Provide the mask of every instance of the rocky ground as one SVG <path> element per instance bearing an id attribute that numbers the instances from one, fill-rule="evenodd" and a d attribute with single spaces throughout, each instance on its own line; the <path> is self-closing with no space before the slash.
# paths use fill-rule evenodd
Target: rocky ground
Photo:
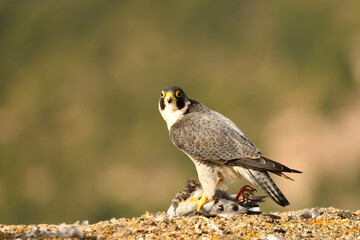
<path id="1" fill-rule="evenodd" d="M 89 225 L 86 221 L 68 225 L 67 224 L 53 225 L 42 224 L 36 225 L 0 225 L 0 239 L 35 239 L 57 238 L 108 239 L 167 239 L 172 238 L 183 239 L 194 238 L 211 239 L 215 238 L 222 239 L 308 239 L 312 238 L 321 239 L 360 239 L 360 210 L 354 212 L 332 208 L 315 208 L 291 212 L 287 212 L 271 214 L 247 215 L 227 218 L 217 217 L 206 217 L 201 215 L 182 217 L 170 217 L 165 213 L 146 213 L 140 217 L 128 219 L 127 218 L 113 219 Z"/>

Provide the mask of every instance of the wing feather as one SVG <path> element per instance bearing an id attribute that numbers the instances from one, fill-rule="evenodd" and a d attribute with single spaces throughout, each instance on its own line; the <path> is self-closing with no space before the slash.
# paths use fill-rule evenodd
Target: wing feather
<path id="1" fill-rule="evenodd" d="M 245 156 L 243 150 L 250 152 L 256 155 L 260 154 L 257 148 L 253 146 L 249 140 L 248 140 L 238 132 L 233 129 L 230 125 L 220 119 L 216 115 L 210 114 L 202 114 L 198 112 L 194 112 L 185 115 L 172 126 L 170 130 L 170 138 L 174 144 L 188 155 L 199 160 L 210 161 L 224 164 L 228 160 L 241 158 Z"/>
<path id="2" fill-rule="evenodd" d="M 220 114 L 209 109 L 204 115 L 203 112 L 194 112 L 186 114 L 173 125 L 170 130 L 170 137 L 173 143 L 181 150 L 193 158 L 204 161 L 208 161 L 219 164 L 224 164 L 232 166 L 241 166 L 247 168 L 258 170 L 266 170 L 287 178 L 282 172 L 294 172 L 298 173 L 301 172 L 287 167 L 262 155 L 257 147 L 252 143 L 246 137 L 231 120 Z"/>

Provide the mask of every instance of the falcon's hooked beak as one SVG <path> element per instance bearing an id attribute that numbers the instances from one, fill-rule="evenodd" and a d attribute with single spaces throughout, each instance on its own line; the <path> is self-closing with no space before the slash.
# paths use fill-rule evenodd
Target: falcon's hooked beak
<path id="1" fill-rule="evenodd" d="M 170 104 L 172 101 L 176 101 L 177 100 L 173 93 L 169 92 L 167 92 L 165 97 L 166 101 Z"/>

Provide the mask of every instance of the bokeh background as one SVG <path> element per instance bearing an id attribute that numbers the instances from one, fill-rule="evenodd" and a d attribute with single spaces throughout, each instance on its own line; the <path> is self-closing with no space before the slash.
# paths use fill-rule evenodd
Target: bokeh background
<path id="1" fill-rule="evenodd" d="M 232 119 L 262 151 L 264 155 L 304 172 L 300 175 L 291 174 L 295 183 L 275 176 L 275 180 L 292 204 L 287 210 L 324 206 L 332 206 L 352 210 L 359 209 L 360 197 L 360 1 L 232 1 L 218 2 L 185 0 L 181 1 L 9 1 L 0 1 L 0 224 L 73 222 L 86 219 L 92 222 L 118 217 L 136 217 L 147 211 L 153 212 L 167 209 L 175 193 L 183 188 L 187 178 L 197 176 L 192 162 L 169 141 L 167 126 L 159 114 L 157 104 L 161 89 L 167 85 L 180 85 L 189 96 Z M 269 200 L 262 208 L 267 211 L 281 211 L 285 210 Z M 229 191 L 235 193 L 246 181 L 232 184 Z"/>

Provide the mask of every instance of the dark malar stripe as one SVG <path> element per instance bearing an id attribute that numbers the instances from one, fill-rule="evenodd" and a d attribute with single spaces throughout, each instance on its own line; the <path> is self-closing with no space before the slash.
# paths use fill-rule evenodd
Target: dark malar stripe
<path id="1" fill-rule="evenodd" d="M 159 103 L 160 101 L 160 106 L 161 110 L 164 110 L 165 106 L 164 99 L 160 97 Z"/>
<path id="2" fill-rule="evenodd" d="M 185 102 L 183 98 L 180 98 L 179 100 L 178 98 L 176 102 L 178 109 L 180 109 L 184 108 L 185 104 Z"/>

